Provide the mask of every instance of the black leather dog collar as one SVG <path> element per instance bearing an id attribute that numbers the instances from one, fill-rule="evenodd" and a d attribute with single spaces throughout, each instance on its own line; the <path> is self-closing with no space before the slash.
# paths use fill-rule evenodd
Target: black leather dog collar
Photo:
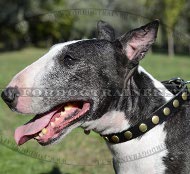
<path id="1" fill-rule="evenodd" d="M 130 127 L 130 128 L 119 133 L 110 134 L 101 136 L 107 141 L 114 144 L 126 142 L 138 137 L 144 134 L 153 128 L 157 125 L 162 123 L 168 119 L 168 117 L 170 117 L 180 110 L 180 106 L 184 104 L 188 99 L 189 101 L 189 94 L 188 89 L 186 84 L 189 83 L 179 78 L 174 78 L 176 79 L 170 79 L 172 80 L 162 82 L 166 87 L 168 89 L 174 94 L 174 97 L 169 101 L 156 110 L 156 111 L 149 115 L 148 119 L 146 119 L 142 121 L 134 126 Z"/>

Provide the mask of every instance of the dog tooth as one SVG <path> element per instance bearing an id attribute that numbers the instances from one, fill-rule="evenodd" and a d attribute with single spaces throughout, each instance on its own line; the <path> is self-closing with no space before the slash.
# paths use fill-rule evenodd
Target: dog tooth
<path id="1" fill-rule="evenodd" d="M 35 139 L 38 139 L 36 140 L 40 139 L 40 136 L 36 136 Z"/>
<path id="2" fill-rule="evenodd" d="M 47 129 L 45 128 L 44 129 L 43 127 L 42 132 L 44 135 L 47 133 Z"/>
<path id="3" fill-rule="evenodd" d="M 61 118 L 55 118 L 55 121 L 57 121 Z"/>
<path id="4" fill-rule="evenodd" d="M 55 127 L 55 123 L 54 122 L 50 122 L 51 127 L 55 128 L 53 127 Z"/>
<path id="5" fill-rule="evenodd" d="M 42 137 L 43 135 L 42 131 L 40 134 L 39 132 L 39 137 Z"/>
<path id="6" fill-rule="evenodd" d="M 63 117 L 65 116 L 65 112 L 62 111 L 61 114 L 62 118 Z"/>
<path id="7" fill-rule="evenodd" d="M 64 107 L 65 111 L 67 111 L 73 108 L 73 106 L 72 105 L 68 105 Z"/>

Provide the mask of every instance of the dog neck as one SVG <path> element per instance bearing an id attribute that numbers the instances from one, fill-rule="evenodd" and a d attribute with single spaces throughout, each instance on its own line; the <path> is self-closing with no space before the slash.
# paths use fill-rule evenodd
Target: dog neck
<path id="1" fill-rule="evenodd" d="M 136 124 L 142 120 L 147 118 L 147 116 L 172 98 L 173 96 L 160 82 L 155 79 L 149 74 L 141 67 L 139 66 L 137 70 L 130 80 L 128 81 L 127 88 L 121 96 L 118 101 L 113 104 L 110 110 L 99 119 L 85 123 L 82 127 L 83 127 L 87 130 L 93 130 L 103 135 L 120 132 L 127 129 L 132 125 Z M 163 173 L 165 169 L 162 158 L 167 155 L 167 151 L 165 147 L 166 132 L 164 130 L 164 122 L 163 124 L 158 125 L 140 138 L 137 138 L 127 142 L 119 144 L 113 144 L 106 142 L 113 156 L 114 167 L 117 174 L 130 173 L 157 173 L 159 170 L 159 173 Z M 162 152 L 155 153 L 156 150 Z"/>

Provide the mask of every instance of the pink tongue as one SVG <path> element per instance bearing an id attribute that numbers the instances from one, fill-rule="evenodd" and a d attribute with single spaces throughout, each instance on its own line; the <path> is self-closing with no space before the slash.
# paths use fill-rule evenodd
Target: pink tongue
<path id="1" fill-rule="evenodd" d="M 43 129 L 43 128 L 47 126 L 50 121 L 52 117 L 55 113 L 57 110 L 56 108 L 56 110 L 51 112 L 46 115 L 42 116 L 38 118 L 39 117 L 35 118 L 37 117 L 34 118 L 30 121 L 24 125 L 19 127 L 15 130 L 15 134 L 14 137 L 17 144 L 20 145 L 24 144 L 25 142 L 33 138 L 34 137 L 30 137 L 28 136 L 33 135 L 37 133 Z"/>

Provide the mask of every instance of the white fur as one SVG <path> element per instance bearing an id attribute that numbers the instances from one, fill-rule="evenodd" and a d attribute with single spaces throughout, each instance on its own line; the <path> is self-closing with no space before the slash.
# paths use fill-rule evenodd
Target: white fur
<path id="1" fill-rule="evenodd" d="M 114 145 L 108 143 L 108 147 L 109 147 L 113 155 L 115 163 L 115 166 L 118 171 L 118 174 L 136 174 L 143 173 L 160 174 L 164 174 L 166 169 L 163 163 L 163 157 L 167 156 L 167 151 L 165 145 L 166 133 L 164 130 L 164 125 L 165 123 L 162 124 L 157 126 L 148 132 L 140 139 L 134 139 L 128 142 Z M 143 72 L 148 75 L 150 79 L 152 79 L 153 83 L 156 88 L 160 90 L 160 94 L 164 97 L 166 101 L 169 101 L 173 96 L 164 86 L 164 85 L 157 80 L 155 79 L 147 72 L 141 67 L 139 65 L 138 71 L 139 73 Z M 162 151 L 154 154 L 151 154 L 147 157 L 143 157 L 143 153 L 150 151 L 156 147 L 160 147 L 161 150 Z M 140 154 L 141 158 L 141 159 L 130 161 L 129 159 L 135 155 Z"/>
<path id="2" fill-rule="evenodd" d="M 102 117 L 96 120 L 86 122 L 81 126 L 85 129 L 88 130 L 92 130 L 99 133 L 103 135 L 108 134 L 110 134 L 116 132 L 120 132 L 125 129 L 130 127 L 129 126 L 127 119 L 126 121 L 125 114 L 123 112 L 117 111 L 110 111 L 112 112 L 108 112 L 102 116 Z"/>
<path id="3" fill-rule="evenodd" d="M 29 113 L 33 112 L 32 109 L 32 105 L 33 101 L 35 101 L 41 102 L 43 99 L 43 97 L 39 97 L 34 100 L 33 99 L 32 97 L 25 97 L 28 96 L 26 91 L 23 95 L 23 92 L 28 90 L 21 90 L 25 88 L 30 90 L 32 88 L 45 88 L 41 82 L 42 78 L 46 76 L 48 72 L 49 73 L 50 73 L 54 71 L 56 67 L 55 62 L 56 64 L 55 57 L 60 54 L 61 50 L 66 49 L 68 45 L 73 44 L 80 41 L 80 40 L 77 41 L 71 41 L 55 45 L 46 54 L 36 61 L 27 67 L 15 76 L 9 84 L 8 87 L 13 87 L 17 86 L 20 90 L 22 95 L 18 98 L 18 100 L 16 108 L 18 112 L 25 113 Z M 43 113 L 43 111 L 41 108 L 37 108 L 37 106 L 40 107 L 39 105 L 35 105 L 36 109 L 40 109 Z"/>
<path id="4" fill-rule="evenodd" d="M 136 174 L 143 173 L 160 174 L 164 174 L 165 170 L 165 167 L 162 160 L 167 154 L 168 153 L 165 147 L 165 143 L 166 133 L 163 129 L 164 128 L 164 124 L 157 126 L 150 131 L 145 134 L 141 139 L 134 139 L 128 142 L 114 145 L 108 143 L 108 146 L 112 153 L 114 160 L 115 166 L 118 170 L 118 174 Z M 152 152 L 151 150 L 156 148 L 162 150 L 160 151 L 156 151 L 157 153 Z"/>
<path id="5" fill-rule="evenodd" d="M 15 76 L 8 86 L 12 86 L 13 88 L 16 84 L 19 88 L 19 85 L 23 87 L 21 88 L 29 88 L 34 87 L 33 85 L 38 79 L 35 78 L 38 76 L 43 77 L 44 73 L 48 72 L 46 71 L 51 71 L 51 69 L 55 68 L 53 58 L 60 53 L 61 50 L 65 47 L 71 44 L 73 44 L 83 40 L 73 40 L 75 41 L 70 41 L 63 43 L 57 44 L 51 47 L 51 49 L 43 56 L 20 72 Z M 22 79 L 22 82 L 19 80 Z"/>
<path id="6" fill-rule="evenodd" d="M 145 74 L 149 76 L 150 79 L 152 79 L 154 86 L 159 90 L 161 95 L 167 100 L 165 101 L 169 101 L 173 96 L 173 94 L 164 87 L 164 85 L 157 80 L 142 67 L 140 65 L 138 68 L 138 72 L 140 73 L 144 72 Z"/>
<path id="7" fill-rule="evenodd" d="M 164 130 L 164 123 L 157 126 L 148 132 L 141 138 L 137 138 L 125 143 L 117 144 L 113 144 L 107 143 L 108 146 L 112 153 L 114 161 L 115 167 L 118 173 L 116 174 L 145 174 L 143 173 L 152 174 L 164 174 L 166 169 L 162 161 L 163 157 L 167 156 L 167 150 L 165 146 L 166 133 Z M 125 130 L 130 127 L 130 125 L 123 112 L 115 111 L 111 111 L 102 116 L 100 119 L 93 121 L 87 122 L 81 126 L 88 130 L 93 130 L 101 134 L 108 134 L 118 132 Z M 147 74 L 152 80 L 155 87 L 160 90 L 160 94 L 164 97 L 166 101 L 169 101 L 173 96 L 159 81 L 155 79 L 141 67 L 139 67 L 137 72 L 141 73 L 143 72 Z M 135 159 L 139 157 L 138 156 L 142 157 L 139 159 Z M 157 151 L 154 149 L 159 149 Z"/>
<path id="8" fill-rule="evenodd" d="M 67 46 L 74 43 L 81 41 L 83 40 L 74 40 L 72 41 L 65 42 L 63 43 L 59 43 L 54 45 L 49 49 L 51 50 L 56 52 L 56 51 L 61 49 L 65 46 Z M 86 39 L 85 38 L 85 40 L 86 40 Z"/>

